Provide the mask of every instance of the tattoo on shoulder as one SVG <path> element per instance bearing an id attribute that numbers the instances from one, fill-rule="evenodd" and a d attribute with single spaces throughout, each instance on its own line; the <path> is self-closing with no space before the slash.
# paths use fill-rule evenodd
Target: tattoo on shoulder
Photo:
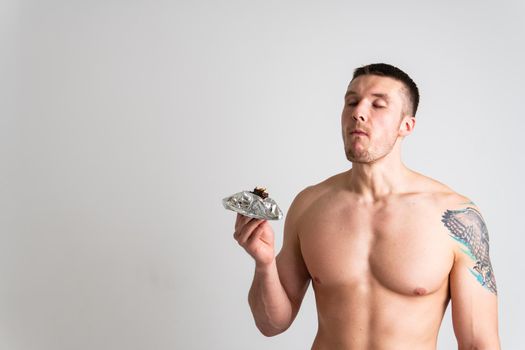
<path id="1" fill-rule="evenodd" d="M 466 248 L 461 250 L 470 257 L 475 262 L 469 270 L 476 278 L 480 284 L 491 292 L 497 295 L 497 290 L 495 278 L 489 256 L 489 239 L 487 227 L 479 211 L 472 207 L 468 207 L 460 210 L 446 210 L 442 217 L 442 221 L 447 229 L 451 232 L 448 234 Z"/>

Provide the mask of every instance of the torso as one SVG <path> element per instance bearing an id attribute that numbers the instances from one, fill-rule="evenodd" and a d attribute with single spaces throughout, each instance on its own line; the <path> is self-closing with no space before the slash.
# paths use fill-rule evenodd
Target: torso
<path id="1" fill-rule="evenodd" d="M 409 193 L 390 196 L 383 200 L 372 203 L 365 203 L 355 194 L 341 187 L 341 173 L 309 189 L 308 204 L 299 221 L 298 233 L 302 255 L 313 282 L 317 307 L 319 328 L 313 346 L 315 350 L 360 349 L 435 349 L 438 331 L 449 299 L 448 276 L 454 261 L 453 241 L 449 237 L 441 219 L 444 210 L 453 208 L 452 203 L 460 201 L 462 197 L 450 191 L 447 187 L 427 178 L 420 176 L 423 191 L 419 190 Z"/>

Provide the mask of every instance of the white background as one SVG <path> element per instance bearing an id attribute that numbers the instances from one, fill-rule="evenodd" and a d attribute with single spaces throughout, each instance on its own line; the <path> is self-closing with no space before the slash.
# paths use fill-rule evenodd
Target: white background
<path id="1" fill-rule="evenodd" d="M 296 194 L 303 188 L 349 168 L 340 134 L 340 116 L 344 93 L 354 68 L 373 62 L 388 62 L 408 72 L 420 87 L 421 99 L 415 132 L 404 141 L 403 159 L 409 167 L 441 181 L 474 200 L 481 208 L 490 233 L 492 258 L 498 284 L 501 340 L 504 349 L 524 349 L 523 258 L 523 136 L 525 4 L 521 1 L 469 1 L 441 2 L 407 1 L 165 1 L 69 0 L 0 1 L 0 350 L 125 349 L 309 349 L 316 333 L 316 311 L 311 288 L 294 324 L 286 333 L 272 338 L 263 337 L 255 328 L 246 299 L 252 277 L 253 261 L 232 238 L 235 214 L 222 208 L 221 199 L 238 191 L 264 185 L 285 213 Z M 448 310 L 439 337 L 439 350 L 456 348 Z M 280 249 L 284 221 L 272 222 Z"/>

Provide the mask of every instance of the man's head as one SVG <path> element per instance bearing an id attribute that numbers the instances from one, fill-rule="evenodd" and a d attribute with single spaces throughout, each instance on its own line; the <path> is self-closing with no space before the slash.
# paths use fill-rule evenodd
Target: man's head
<path id="1" fill-rule="evenodd" d="M 353 82 L 357 77 L 365 75 L 373 75 L 389 77 L 399 81 L 404 84 L 403 90 L 406 100 L 404 112 L 414 117 L 415 117 L 419 101 L 419 91 L 417 86 L 410 76 L 400 69 L 391 65 L 383 63 L 376 63 L 363 66 L 355 69 L 352 80 Z"/>
<path id="2" fill-rule="evenodd" d="M 407 135 L 411 133 L 415 123 L 415 114 L 419 100 L 419 93 L 416 85 L 408 75 L 399 69 L 390 65 L 380 63 L 357 68 L 345 95 L 345 105 L 342 115 L 342 130 L 347 160 L 358 163 L 368 163 L 384 157 L 390 153 L 398 141 L 402 140 Z M 365 132 L 360 134 L 356 129 Z"/>

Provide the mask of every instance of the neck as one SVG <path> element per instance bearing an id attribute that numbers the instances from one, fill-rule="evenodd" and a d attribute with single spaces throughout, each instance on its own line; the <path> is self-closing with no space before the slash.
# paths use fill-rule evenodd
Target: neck
<path id="1" fill-rule="evenodd" d="M 409 184 L 408 176 L 411 171 L 402 163 L 400 153 L 399 145 L 397 142 L 392 151 L 382 158 L 369 163 L 353 163 L 352 167 L 346 174 L 346 187 L 366 201 L 373 202 L 377 201 L 389 195 L 397 193 L 406 192 Z"/>

